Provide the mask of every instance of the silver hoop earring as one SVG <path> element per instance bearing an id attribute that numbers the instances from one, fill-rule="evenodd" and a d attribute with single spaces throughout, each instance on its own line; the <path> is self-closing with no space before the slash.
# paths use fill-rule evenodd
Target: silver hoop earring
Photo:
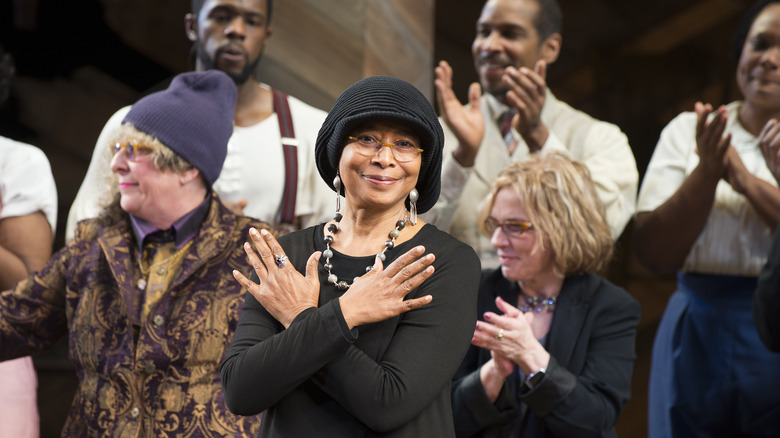
<path id="1" fill-rule="evenodd" d="M 412 225 L 417 225 L 417 208 L 416 204 L 419 198 L 419 194 L 416 188 L 411 190 L 409 194 L 409 201 L 410 209 L 409 220 Z"/>

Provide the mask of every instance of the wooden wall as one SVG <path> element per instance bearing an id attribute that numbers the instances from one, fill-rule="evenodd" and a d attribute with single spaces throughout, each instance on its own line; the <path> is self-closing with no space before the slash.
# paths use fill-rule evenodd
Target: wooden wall
<path id="1" fill-rule="evenodd" d="M 342 91 L 352 83 L 364 77 L 381 74 L 399 77 L 415 85 L 432 99 L 432 69 L 434 0 L 286 0 L 275 2 L 272 23 L 274 32 L 258 74 L 266 82 L 294 94 L 308 103 L 327 110 Z"/>

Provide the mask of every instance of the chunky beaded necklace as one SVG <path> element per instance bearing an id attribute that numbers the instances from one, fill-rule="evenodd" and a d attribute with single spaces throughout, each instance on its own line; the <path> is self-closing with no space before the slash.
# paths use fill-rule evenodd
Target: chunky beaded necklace
<path id="1" fill-rule="evenodd" d="M 541 312 L 546 309 L 549 312 L 553 312 L 557 301 L 557 296 L 549 297 L 530 297 L 525 295 L 521 293 L 525 301 L 525 304 L 522 304 L 520 309 L 522 312 L 533 311 L 537 313 Z"/>
<path id="2" fill-rule="evenodd" d="M 330 233 L 324 237 L 326 248 L 321 255 L 325 258 L 324 267 L 328 273 L 327 281 L 331 284 L 335 285 L 339 290 L 345 291 L 352 285 L 343 280 L 339 280 L 338 276 L 332 273 L 333 266 L 330 259 L 333 257 L 333 252 L 330 247 L 334 240 L 334 235 L 339 231 L 338 224 L 344 216 L 337 212 L 334 217 L 335 223 L 329 224 L 326 229 Z M 402 220 L 397 221 L 393 230 L 388 234 L 389 240 L 385 242 L 383 249 L 377 255 L 383 262 L 387 259 L 385 253 L 389 250 L 394 248 L 395 241 L 399 236 L 401 230 L 406 226 L 407 216 Z M 374 267 L 370 265 L 366 267 L 366 272 L 371 271 Z"/>

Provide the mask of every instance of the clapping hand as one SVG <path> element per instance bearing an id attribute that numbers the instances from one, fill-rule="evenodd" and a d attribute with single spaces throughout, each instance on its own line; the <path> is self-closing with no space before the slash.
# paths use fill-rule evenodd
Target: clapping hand
<path id="1" fill-rule="evenodd" d="M 523 66 L 519 69 L 512 67 L 508 67 L 503 78 L 503 82 L 507 87 L 506 101 L 508 105 L 516 109 L 518 113 L 513 117 L 512 125 L 524 139 L 531 152 L 535 152 L 541 149 L 549 136 L 549 132 L 546 126 L 541 120 L 541 114 L 546 98 L 546 62 L 540 59 L 535 65 L 533 71 Z"/>
<path id="2" fill-rule="evenodd" d="M 726 107 L 721 105 L 715 112 L 710 104 L 704 104 L 696 101 L 695 110 L 697 115 L 696 136 L 697 151 L 702 169 L 709 175 L 715 176 L 719 179 L 727 176 L 726 173 L 728 160 L 727 155 L 731 142 L 731 133 L 724 135 L 728 119 Z M 711 113 L 713 117 L 709 121 Z"/>
<path id="3" fill-rule="evenodd" d="M 453 69 L 446 61 L 441 61 L 435 69 L 435 85 L 437 92 L 437 101 L 442 118 L 458 140 L 459 144 L 453 154 L 456 160 L 464 167 L 472 167 L 485 132 L 485 123 L 480 104 L 481 90 L 479 83 L 471 83 L 468 92 L 469 107 L 462 105 L 455 95 L 452 86 Z"/>
<path id="4" fill-rule="evenodd" d="M 524 313 L 515 307 L 507 303 L 499 297 L 495 302 L 504 315 L 499 315 L 493 312 L 487 312 L 483 315 L 486 321 L 478 321 L 472 340 L 473 345 L 490 350 L 492 354 L 505 358 L 515 364 L 519 365 L 525 373 L 530 373 L 540 368 L 549 362 L 549 354 L 534 336 L 532 328 L 533 320 L 535 316 L 533 312 Z"/>

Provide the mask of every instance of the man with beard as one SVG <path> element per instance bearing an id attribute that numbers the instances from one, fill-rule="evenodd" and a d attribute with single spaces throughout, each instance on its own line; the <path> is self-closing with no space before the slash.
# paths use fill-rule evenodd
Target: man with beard
<path id="1" fill-rule="evenodd" d="M 626 137 L 617 126 L 597 120 L 557 99 L 547 87 L 545 79 L 546 67 L 557 59 L 562 45 L 560 8 L 555 0 L 487 0 L 477 23 L 477 33 L 472 46 L 472 53 L 481 84 L 473 83 L 469 89 L 469 105 L 463 106 L 452 91 L 452 68 L 443 60 L 435 70 L 437 97 L 446 135 L 441 198 L 427 220 L 476 248 L 485 268 L 498 266 L 495 253 L 487 237 L 481 236 L 478 225 L 479 205 L 489 192 L 490 185 L 499 172 L 513 162 L 525 159 L 529 154 L 561 151 L 587 165 L 605 208 L 613 239 L 618 239 L 634 211 L 638 179 L 635 160 Z"/>
<path id="2" fill-rule="evenodd" d="M 239 91 L 234 120 L 234 132 L 228 145 L 228 152 L 221 175 L 213 187 L 221 200 L 235 212 L 291 229 L 308 227 L 330 217 L 332 192 L 319 177 L 313 159 L 314 142 L 326 113 L 310 106 L 291 96 L 286 96 L 259 82 L 254 74 L 272 30 L 270 23 L 273 0 L 192 0 L 192 12 L 185 16 L 186 35 L 194 44 L 197 71 L 216 69 L 224 72 L 234 80 Z M 106 183 L 111 177 L 106 140 L 120 124 L 131 107 L 125 107 L 116 112 L 107 123 L 98 139 L 88 171 L 69 213 L 65 238 L 71 241 L 77 221 L 96 216 L 101 210 Z"/>

